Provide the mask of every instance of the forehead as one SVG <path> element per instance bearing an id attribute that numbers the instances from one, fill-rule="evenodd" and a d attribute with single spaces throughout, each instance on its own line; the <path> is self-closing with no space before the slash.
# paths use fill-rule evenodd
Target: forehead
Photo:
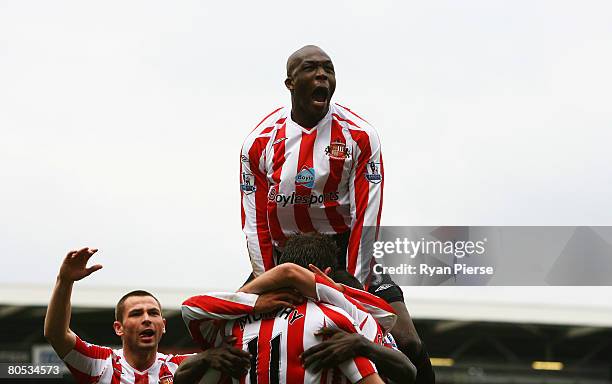
<path id="1" fill-rule="evenodd" d="M 132 296 L 127 298 L 124 302 L 124 312 L 126 313 L 134 309 L 147 309 L 156 308 L 161 311 L 160 306 L 154 298 L 150 296 Z"/>
<path id="2" fill-rule="evenodd" d="M 326 53 L 319 49 L 309 49 L 303 51 L 299 57 L 299 63 L 308 62 L 331 62 L 330 57 Z"/>

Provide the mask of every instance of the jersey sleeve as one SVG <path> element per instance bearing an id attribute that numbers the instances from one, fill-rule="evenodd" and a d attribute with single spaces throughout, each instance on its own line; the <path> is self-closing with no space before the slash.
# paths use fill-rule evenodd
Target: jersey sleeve
<path id="1" fill-rule="evenodd" d="M 241 292 L 213 292 L 207 294 L 192 297 L 184 301 L 181 308 L 181 313 L 184 321 L 194 341 L 204 349 L 217 345 L 220 341 L 218 331 L 223 321 L 236 319 L 253 312 L 257 300 L 259 295 Z"/>
<path id="2" fill-rule="evenodd" d="M 257 276 L 274 266 L 272 239 L 268 220 L 267 209 L 269 186 L 265 164 L 265 149 L 272 136 L 276 122 L 283 113 L 283 108 L 278 108 L 266 116 L 246 138 L 241 149 L 240 165 L 241 215 L 243 231 L 246 237 L 248 251 L 254 275 Z"/>
<path id="3" fill-rule="evenodd" d="M 361 333 L 369 340 L 381 345 L 383 336 L 387 330 L 382 328 L 375 319 L 361 303 L 336 289 L 337 288 L 330 284 L 325 280 L 316 275 L 315 279 L 316 283 L 317 300 L 333 305 L 346 311 L 356 322 Z M 395 321 L 395 314 L 392 312 L 387 312 L 378 308 L 377 314 L 385 313 L 383 318 L 392 317 Z"/>
<path id="4" fill-rule="evenodd" d="M 350 130 L 352 138 L 356 144 L 354 158 L 356 162 L 349 175 L 349 187 L 351 222 L 351 231 L 347 253 L 347 270 L 355 276 L 365 286 L 371 271 L 372 255 L 361 243 L 369 244 L 376 240 L 380 223 L 383 197 L 384 173 L 379 137 L 375 130 L 368 125 L 368 130 Z"/>
<path id="5" fill-rule="evenodd" d="M 326 280 L 315 274 L 317 300 L 339 307 L 345 311 L 356 321 L 361 332 L 368 339 L 379 344 L 382 342 L 383 334 L 387 332 L 395 322 L 396 318 L 393 308 L 381 299 L 364 291 L 354 290 L 366 294 L 360 299 L 370 303 L 365 305 L 361 302 L 353 297 L 349 294 L 341 292 Z M 385 328 L 379 325 L 379 320 L 388 327 Z"/>
<path id="6" fill-rule="evenodd" d="M 346 312 L 340 308 L 323 304 L 319 306 L 322 310 L 326 318 L 329 322 L 326 326 L 333 329 L 337 329 L 352 333 L 356 333 L 363 335 L 356 320 Z M 341 371 L 351 383 L 355 383 L 372 374 L 377 372 L 375 364 L 368 359 L 362 356 L 358 356 L 339 364 L 338 367 Z"/>
<path id="7" fill-rule="evenodd" d="M 111 348 L 90 344 L 82 340 L 77 335 L 75 346 L 63 359 L 78 384 L 97 382 L 104 372 L 112 365 L 111 361 L 113 352 Z"/>

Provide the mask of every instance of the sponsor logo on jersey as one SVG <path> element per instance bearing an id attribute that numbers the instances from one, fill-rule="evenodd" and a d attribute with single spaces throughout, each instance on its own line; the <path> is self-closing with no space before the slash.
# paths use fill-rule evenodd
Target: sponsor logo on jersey
<path id="1" fill-rule="evenodd" d="M 297 185 L 301 185 L 309 188 L 313 188 L 314 184 L 315 176 L 315 169 L 313 168 L 308 168 L 307 166 L 303 166 L 301 170 L 295 177 L 295 184 Z"/>
<path id="2" fill-rule="evenodd" d="M 281 137 L 283 138 L 279 138 L 275 140 L 272 144 L 274 146 L 278 144 L 287 139 L 287 137 Z"/>
<path id="3" fill-rule="evenodd" d="M 160 377 L 159 384 L 172 384 L 173 382 L 173 378 L 172 374 L 167 374 L 162 377 Z"/>
<path id="4" fill-rule="evenodd" d="M 256 187 L 254 184 L 254 176 L 250 173 L 246 172 L 242 172 L 242 181 L 240 185 L 241 190 L 242 190 L 245 195 L 248 195 L 256 191 Z"/>
<path id="5" fill-rule="evenodd" d="M 377 184 L 381 182 L 382 180 L 382 176 L 379 171 L 379 169 L 380 163 L 376 162 L 368 162 L 366 172 L 364 176 L 370 183 Z"/>
<path id="6" fill-rule="evenodd" d="M 326 147 L 325 152 L 327 156 L 333 159 L 343 160 L 351 157 L 351 152 L 349 148 L 347 148 L 345 143 L 337 141 L 339 142 L 333 142 L 328 146 Z"/>
<path id="7" fill-rule="evenodd" d="M 379 286 L 375 291 L 376 292 L 382 291 L 390 288 L 394 285 L 391 284 L 383 284 Z"/>
<path id="8" fill-rule="evenodd" d="M 327 202 L 336 201 L 339 199 L 339 192 L 335 191 L 322 194 L 317 194 L 299 195 L 294 192 L 290 195 L 286 195 L 278 192 L 278 186 L 274 186 L 269 190 L 268 199 L 270 202 L 274 202 L 280 206 L 285 207 L 288 205 L 308 205 L 309 207 L 315 204 L 323 204 Z"/>
<path id="9" fill-rule="evenodd" d="M 248 163 L 249 163 L 249 158 L 246 156 L 242 154 L 241 155 L 241 162 Z"/>

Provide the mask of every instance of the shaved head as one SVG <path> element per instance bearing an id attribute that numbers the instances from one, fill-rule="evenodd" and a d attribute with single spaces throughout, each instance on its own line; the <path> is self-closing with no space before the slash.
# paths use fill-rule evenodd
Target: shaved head
<path id="1" fill-rule="evenodd" d="M 335 89 L 336 83 L 334 66 L 329 56 L 318 46 L 306 45 L 291 54 L 287 61 L 287 76 L 285 80 L 285 86 L 291 92 L 292 108 L 291 114 L 293 121 L 304 127 L 313 127 L 326 115 L 329 110 L 331 99 Z"/>
<path id="2" fill-rule="evenodd" d="M 287 71 L 287 77 L 291 77 L 294 71 L 304 59 L 306 57 L 314 53 L 321 54 L 329 59 L 329 55 L 326 54 L 320 47 L 313 45 L 305 45 L 290 55 L 287 61 L 286 67 Z"/>

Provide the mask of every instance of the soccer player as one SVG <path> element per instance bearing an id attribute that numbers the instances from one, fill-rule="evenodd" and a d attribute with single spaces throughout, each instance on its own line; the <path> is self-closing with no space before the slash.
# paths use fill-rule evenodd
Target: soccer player
<path id="1" fill-rule="evenodd" d="M 334 379 L 332 373 L 304 369 L 300 357 L 305 348 L 318 344 L 323 338 L 314 334 L 324 327 L 342 330 L 351 333 L 361 333 L 360 325 L 348 314 L 340 308 L 327 304 L 309 300 L 301 302 L 288 302 L 279 310 L 265 313 L 256 309 L 260 295 L 242 292 L 232 293 L 211 293 L 190 298 L 183 303 L 182 310 L 183 317 L 195 341 L 204 346 L 218 345 L 224 337 L 235 337 L 235 345 L 252 354 L 249 376 L 245 381 L 252 383 L 319 383 Z M 345 378 L 354 383 L 382 383 L 371 361 L 363 357 L 358 356 L 341 363 L 340 368 Z M 336 253 L 329 253 L 313 260 L 318 265 L 326 266 L 335 261 Z M 211 372 L 204 375 L 203 382 L 215 382 L 222 379 L 218 373 L 215 377 Z M 257 278 L 251 282 L 257 283 Z"/>
<path id="2" fill-rule="evenodd" d="M 360 356 L 368 356 L 376 365 L 381 367 L 381 374 L 403 383 L 411 383 L 415 373 L 415 368 L 403 354 L 375 344 L 374 339 L 380 344 L 383 337 L 382 330 L 364 307 L 371 308 L 385 326 L 385 332 L 393 325 L 395 318 L 392 308 L 382 300 L 364 291 L 353 290 L 355 299 L 346 297 L 334 287 L 327 286 L 334 283 L 316 278 L 313 273 L 290 262 L 297 262 L 306 265 L 313 263 L 323 266 L 335 265 L 336 252 L 318 248 L 321 252 L 317 252 L 317 246 L 293 251 L 290 239 L 283 257 L 282 264 L 250 282 L 237 293 L 213 293 L 188 299 L 183 305 L 183 315 L 195 339 L 201 342 L 203 338 L 215 336 L 210 330 L 210 324 L 203 325 L 202 320 L 215 318 L 222 319 L 236 319 L 242 315 L 257 312 L 252 306 L 257 296 L 244 292 L 255 292 L 267 295 L 264 291 L 286 287 L 294 287 L 310 297 L 316 297 L 330 304 L 338 303 L 338 307 L 331 307 L 345 310 L 354 323 L 347 329 L 325 327 L 320 335 L 317 328 L 308 323 L 303 330 L 304 337 L 326 336 L 322 333 L 339 332 L 360 335 L 357 340 L 352 340 L 353 345 L 360 348 L 358 353 L 342 361 L 354 359 Z M 242 323 L 243 333 L 255 332 L 263 340 L 256 345 L 268 346 L 272 328 L 277 333 L 282 326 L 274 325 L 262 336 L 263 325 L 257 324 L 249 330 L 250 317 Z M 274 316 L 288 318 L 289 324 L 295 313 L 302 314 L 297 307 L 292 313 L 290 307 L 275 313 L 268 314 L 267 319 Z M 286 354 L 294 359 L 293 363 L 297 365 L 298 353 L 303 350 L 304 345 L 296 345 Z M 333 381 L 338 373 L 334 371 L 325 371 L 322 382 Z M 311 313 L 304 313 L 306 319 L 316 323 L 318 318 Z M 306 381 L 313 379 L 320 370 L 314 367 Z M 267 379 L 269 374 L 264 371 L 259 373 L 258 377 Z M 290 365 L 292 361 L 280 364 L 283 370 Z M 226 325 L 221 327 L 227 331 L 231 326 Z M 303 382 L 297 376 L 294 382 Z M 243 342 L 248 345 L 251 350 L 253 345 Z M 247 341 L 250 336 L 243 336 Z M 315 335 L 309 333 L 317 330 Z M 301 344 L 302 338 L 296 341 Z M 333 366 L 341 364 L 341 360 Z M 323 326 L 319 321 L 318 325 Z"/>
<path id="3" fill-rule="evenodd" d="M 44 327 L 44 335 L 57 353 L 64 361 L 78 383 L 133 384 L 172 384 L 173 375 L 178 367 L 189 355 L 167 355 L 158 352 L 158 344 L 164 333 L 166 321 L 163 317 L 160 303 L 153 295 L 144 291 L 133 291 L 121 297 L 116 307 L 116 320 L 113 324 L 114 331 L 121 338 L 122 348 L 117 350 L 90 344 L 82 340 L 69 328 L 71 313 L 71 295 L 74 282 L 82 279 L 103 267 L 97 264 L 87 268 L 88 260 L 96 253 L 97 249 L 84 248 L 77 251 L 70 251 L 63 260 L 47 310 Z M 225 368 L 220 362 L 228 356 L 239 354 L 239 363 L 248 364 L 248 355 L 225 348 L 211 351 L 204 357 L 209 366 Z"/>
<path id="4" fill-rule="evenodd" d="M 291 107 L 278 108 L 263 119 L 250 134 L 243 144 L 240 161 L 242 227 L 245 234 L 254 277 L 275 266 L 288 236 L 294 233 L 318 232 L 333 235 L 341 250 L 339 267 L 348 270 L 371 292 L 384 299 L 393 306 L 399 318 L 393 333 L 401 350 L 420 368 L 432 372 L 428 357 L 404 303 L 402 291 L 387 275 L 372 274 L 373 257 L 361 244 L 376 239 L 381 216 L 384 173 L 380 143 L 377 133 L 369 123 L 349 109 L 331 101 L 336 85 L 334 66 L 329 56 L 318 47 L 310 45 L 297 50 L 288 58 L 285 85 L 291 94 Z"/>
<path id="5" fill-rule="evenodd" d="M 416 368 L 407 357 L 397 350 L 393 337 L 386 332 L 394 326 L 396 318 L 391 307 L 383 300 L 363 290 L 357 279 L 345 270 L 335 269 L 333 263 L 325 271 L 344 284 L 338 284 L 317 268 L 311 261 L 324 260 L 335 254 L 334 245 L 327 237 L 319 234 L 291 235 L 279 261 L 279 265 L 243 286 L 241 292 L 259 293 L 289 287 L 294 288 L 304 295 L 342 308 L 358 323 L 364 337 L 339 330 L 323 329 L 317 334 L 329 339 L 305 351 L 303 357 L 305 366 L 317 369 L 334 367 L 340 362 L 356 356 L 366 356 L 375 363 L 381 376 L 398 383 L 412 383 L 416 374 Z M 302 267 L 309 265 L 313 272 Z M 302 243 L 307 239 L 309 243 Z"/>

